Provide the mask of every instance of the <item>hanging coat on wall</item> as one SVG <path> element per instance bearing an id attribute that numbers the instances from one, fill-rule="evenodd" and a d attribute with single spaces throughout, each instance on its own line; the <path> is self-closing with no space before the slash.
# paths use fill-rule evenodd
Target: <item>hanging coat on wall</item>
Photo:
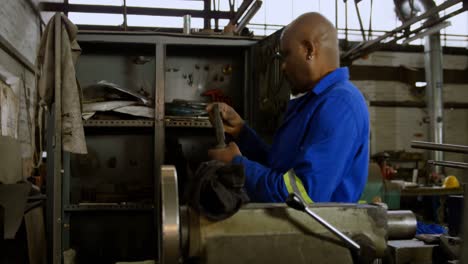
<path id="1" fill-rule="evenodd" d="M 81 50 L 76 40 L 78 29 L 67 17 L 61 14 L 61 56 L 60 61 L 61 79 L 62 133 L 62 142 L 63 150 L 74 153 L 86 154 L 87 152 L 82 119 L 81 98 L 81 90 L 77 83 L 75 69 L 75 64 Z M 38 88 L 40 109 L 39 110 L 39 118 L 41 118 L 45 108 L 49 109 L 54 101 L 55 71 L 55 52 L 54 48 L 55 30 L 55 17 L 52 17 L 47 25 L 41 40 L 40 47 L 38 54 L 39 73 Z"/>

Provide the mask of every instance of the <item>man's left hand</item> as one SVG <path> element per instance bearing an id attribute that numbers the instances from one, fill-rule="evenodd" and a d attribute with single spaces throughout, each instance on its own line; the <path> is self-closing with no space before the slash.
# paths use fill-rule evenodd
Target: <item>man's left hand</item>
<path id="1" fill-rule="evenodd" d="M 224 148 L 216 149 L 212 149 L 208 150 L 208 156 L 213 160 L 217 160 L 226 163 L 231 163 L 232 160 L 235 156 L 242 155 L 238 147 L 235 142 L 231 142 Z"/>

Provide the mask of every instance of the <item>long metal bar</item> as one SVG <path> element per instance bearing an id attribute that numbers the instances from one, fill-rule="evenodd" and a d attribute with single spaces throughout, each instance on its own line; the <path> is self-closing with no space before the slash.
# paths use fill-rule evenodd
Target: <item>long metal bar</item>
<path id="1" fill-rule="evenodd" d="M 461 169 L 468 169 L 468 163 L 459 162 L 447 161 L 428 160 L 427 162 L 428 164 L 437 166 L 454 168 Z"/>
<path id="2" fill-rule="evenodd" d="M 461 145 L 447 144 L 442 144 L 430 142 L 418 141 L 412 141 L 411 147 L 413 148 L 420 149 L 437 150 L 449 152 L 462 153 L 468 154 L 468 146 Z"/>
<path id="3" fill-rule="evenodd" d="M 230 22 L 232 25 L 236 24 L 241 17 L 253 1 L 254 0 L 244 0 L 239 7 L 234 17 Z"/>
<path id="4" fill-rule="evenodd" d="M 55 20 L 54 30 L 55 36 L 54 41 L 55 47 L 54 51 L 55 61 L 55 76 L 54 74 L 55 82 L 55 118 L 54 127 L 55 131 L 54 150 L 54 172 L 53 184 L 54 188 L 53 207 L 53 264 L 61 264 L 62 248 L 62 168 L 62 152 L 61 123 L 62 125 L 61 115 L 62 111 L 61 106 L 61 13 L 56 13 L 54 18 Z"/>
<path id="5" fill-rule="evenodd" d="M 323 226 L 329 230 L 331 232 L 343 240 L 350 248 L 355 250 L 358 251 L 360 250 L 360 245 L 337 229 L 322 218 L 314 212 L 308 207 L 305 207 L 305 211 L 318 222 Z"/>
<path id="6" fill-rule="evenodd" d="M 162 16 L 170 16 L 181 17 L 185 15 L 191 15 L 192 17 L 226 19 L 230 19 L 230 12 L 223 11 L 203 10 L 181 9 L 152 8 L 144 7 L 129 7 L 127 9 L 127 15 L 139 15 Z M 66 5 L 63 3 L 44 2 L 40 4 L 40 8 L 42 11 L 61 12 L 73 12 L 94 13 L 123 14 L 124 6 L 112 6 L 96 5 L 74 4 L 70 4 Z"/>
<path id="7" fill-rule="evenodd" d="M 346 52 L 343 57 L 346 57 L 353 53 L 359 49 L 364 49 L 376 44 L 389 37 L 390 37 L 399 32 L 401 32 L 415 23 L 432 16 L 437 13 L 450 7 L 461 2 L 463 0 L 447 0 L 447 1 L 438 6 L 435 7 L 421 15 L 413 18 L 404 23 L 400 26 L 385 34 L 375 39 L 365 42 L 360 43 L 360 44 Z"/>
<path id="8" fill-rule="evenodd" d="M 240 33 L 262 6 L 262 0 L 256 0 L 255 2 L 250 8 L 245 15 L 239 22 L 237 27 L 234 32 L 235 33 L 237 34 Z"/>
<path id="9" fill-rule="evenodd" d="M 162 175 L 161 168 L 164 162 L 165 138 L 164 97 L 165 99 L 165 68 L 166 48 L 165 44 L 160 43 L 156 43 L 155 48 L 155 93 L 155 108 L 154 131 L 154 198 L 155 212 L 154 210 L 155 220 L 155 225 L 157 232 L 158 246 L 157 250 L 159 259 L 161 258 L 162 248 L 160 244 L 162 240 L 162 229 L 161 225 L 162 221 L 161 210 L 161 184 L 160 184 Z"/>
<path id="10" fill-rule="evenodd" d="M 362 35 L 363 41 L 366 41 L 366 37 L 365 35 L 364 28 L 362 20 L 359 9 L 358 5 L 358 1 L 354 1 L 354 3 L 358 19 L 360 26 L 361 33 Z"/>
<path id="11" fill-rule="evenodd" d="M 296 193 L 290 193 L 285 203 L 292 208 L 297 210 L 304 211 L 308 214 L 328 230 L 337 236 L 350 248 L 358 252 L 360 251 L 360 245 L 337 229 L 332 225 L 318 215 L 309 208 L 307 203 Z"/>

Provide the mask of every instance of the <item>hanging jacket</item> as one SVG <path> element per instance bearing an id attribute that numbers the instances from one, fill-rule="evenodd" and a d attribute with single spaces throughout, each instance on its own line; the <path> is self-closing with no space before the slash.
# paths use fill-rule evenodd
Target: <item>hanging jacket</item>
<path id="1" fill-rule="evenodd" d="M 265 144 L 248 125 L 244 125 L 237 141 L 239 147 L 243 155 L 234 157 L 231 163 L 244 165 L 246 178 L 245 187 L 252 202 L 284 202 L 291 190 L 288 179 L 292 176 L 313 202 L 357 202 L 364 188 L 367 178 L 369 155 L 369 116 L 367 106 L 364 98 L 360 91 L 349 81 L 348 68 L 338 68 L 321 79 L 310 92 L 289 102 L 283 123 L 276 132 L 271 147 Z"/>

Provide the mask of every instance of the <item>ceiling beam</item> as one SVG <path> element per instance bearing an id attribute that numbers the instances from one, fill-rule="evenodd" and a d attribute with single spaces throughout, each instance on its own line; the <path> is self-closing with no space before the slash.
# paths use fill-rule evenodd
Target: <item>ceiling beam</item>
<path id="1" fill-rule="evenodd" d="M 230 12 L 222 11 L 202 10 L 180 9 L 155 8 L 143 7 L 133 7 L 127 6 L 126 11 L 127 15 L 139 15 L 162 16 L 182 17 L 185 15 L 190 15 L 193 17 L 223 19 L 230 19 Z M 78 4 L 70 4 L 47 2 L 43 2 L 39 4 L 41 11 L 58 12 L 65 12 L 63 13 L 72 12 L 93 13 L 116 14 L 123 14 L 124 10 L 123 6 L 88 5 Z"/>

